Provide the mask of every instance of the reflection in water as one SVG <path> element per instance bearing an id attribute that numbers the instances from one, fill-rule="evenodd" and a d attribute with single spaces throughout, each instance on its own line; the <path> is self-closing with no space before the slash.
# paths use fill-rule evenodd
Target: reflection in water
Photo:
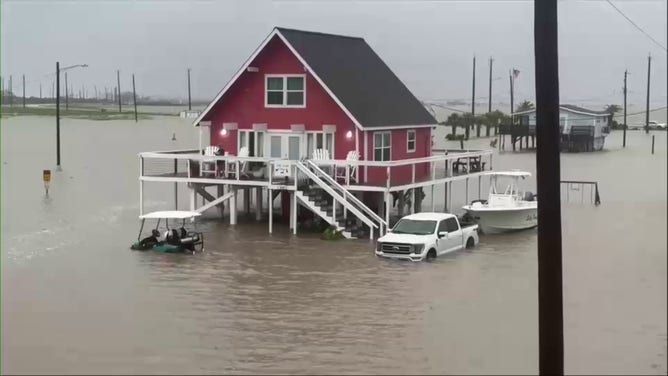
<path id="1" fill-rule="evenodd" d="M 68 137 L 64 138 L 64 171 L 53 175 L 49 199 L 44 199 L 41 171 L 53 164 L 50 149 L 52 121 L 46 118 L 13 118 L 2 122 L 2 226 L 3 372 L 124 373 L 536 373 L 537 369 L 536 230 L 483 236 L 478 248 L 447 255 L 431 263 L 400 262 L 375 258 L 369 240 L 323 242 L 314 234 L 290 235 L 287 228 L 277 225 L 269 236 L 265 224 L 250 220 L 233 227 L 209 215 L 195 225 L 205 233 L 205 254 L 190 256 L 128 251 L 138 228 L 137 151 L 192 147 L 198 140 L 186 120 L 167 118 L 135 122 L 67 120 Z M 573 373 L 666 373 L 666 238 L 666 153 L 665 137 L 661 139 L 657 155 L 650 157 L 641 133 L 630 133 L 628 149 L 618 149 L 620 134 L 610 136 L 608 153 L 562 154 L 563 178 L 599 180 L 603 202 L 600 207 L 572 203 L 563 207 L 566 343 L 566 371 Z M 494 156 L 495 168 L 520 168 L 534 172 L 534 153 L 505 153 Z M 148 210 L 170 209 L 173 187 L 148 185 Z M 455 185 L 454 207 L 463 205 L 463 187 Z M 26 154 L 21 147 L 29 138 L 38 152 Z M 435 190 L 436 208 L 442 208 L 443 190 Z M 471 181 L 470 198 L 477 196 L 477 181 Z M 490 141 L 482 139 L 470 147 L 486 147 Z M 527 188 L 535 189 L 535 180 L 528 180 Z M 187 202 L 184 191 L 179 202 Z"/>

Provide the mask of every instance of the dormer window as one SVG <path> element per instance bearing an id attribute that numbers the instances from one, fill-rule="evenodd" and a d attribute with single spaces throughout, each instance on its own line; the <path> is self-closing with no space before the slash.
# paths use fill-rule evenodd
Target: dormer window
<path id="1" fill-rule="evenodd" d="M 280 107 L 305 108 L 305 75 L 265 75 L 265 107 Z"/>

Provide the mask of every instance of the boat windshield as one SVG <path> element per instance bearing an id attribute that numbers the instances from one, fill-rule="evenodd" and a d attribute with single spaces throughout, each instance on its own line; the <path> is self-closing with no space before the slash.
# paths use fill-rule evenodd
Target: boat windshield
<path id="1" fill-rule="evenodd" d="M 436 226 L 436 221 L 430 220 L 421 220 L 405 219 L 401 219 L 394 227 L 392 230 L 392 233 L 400 234 L 404 234 L 423 235 L 433 234 Z"/>

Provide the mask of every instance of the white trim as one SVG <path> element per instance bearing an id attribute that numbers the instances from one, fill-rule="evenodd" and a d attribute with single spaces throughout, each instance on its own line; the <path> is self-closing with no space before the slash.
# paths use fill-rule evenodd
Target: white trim
<path id="1" fill-rule="evenodd" d="M 275 35 L 278 35 L 279 37 L 304 66 L 307 70 L 316 80 L 321 86 L 339 106 L 344 112 L 354 123 L 359 129 L 363 129 L 362 125 L 359 122 L 352 114 L 334 94 L 329 88 L 308 64 L 305 60 L 288 41 L 276 28 L 275 31 Z"/>
<path id="2" fill-rule="evenodd" d="M 365 129 L 372 132 L 377 131 L 381 131 L 399 129 L 405 129 L 430 128 L 434 128 L 438 126 L 438 124 L 424 124 L 422 125 L 404 125 L 388 126 L 370 127 L 366 127 Z"/>
<path id="3" fill-rule="evenodd" d="M 238 128 L 238 123 L 223 123 L 223 129 L 228 130 L 226 131 L 237 130 Z"/>
<path id="4" fill-rule="evenodd" d="M 306 108 L 306 74 L 264 74 L 264 108 Z M 303 104 L 299 105 L 288 105 L 287 102 L 288 93 L 287 84 L 287 79 L 295 77 L 302 78 L 303 82 L 303 90 L 300 91 L 303 93 Z M 282 90 L 283 96 L 283 104 L 279 105 L 275 104 L 268 104 L 268 78 L 283 78 L 283 86 Z M 298 90 L 293 90 L 294 92 L 298 92 Z"/>
<path id="5" fill-rule="evenodd" d="M 223 88 L 209 104 L 200 114 L 196 120 L 193 123 L 194 126 L 198 126 L 200 122 L 204 117 L 214 106 L 233 84 L 235 83 L 242 73 L 246 72 L 246 70 L 250 64 L 265 47 L 268 42 L 278 33 L 278 29 L 274 29 L 262 42 L 254 51 L 252 55 L 244 62 L 242 66 L 232 78 L 227 83 Z"/>
<path id="6" fill-rule="evenodd" d="M 560 105 L 559 108 L 560 111 L 590 116 L 595 117 L 607 117 L 610 115 L 608 114 L 593 113 L 580 111 L 569 109 L 571 108 L 564 107 Z M 514 115 L 525 115 L 529 114 L 536 113 L 537 109 L 534 109 L 525 111 L 520 112 L 516 112 L 512 114 Z"/>
<path id="7" fill-rule="evenodd" d="M 406 147 L 407 153 L 414 153 L 416 152 L 417 138 L 416 130 L 414 129 L 410 129 L 406 131 L 407 142 Z M 413 136 L 413 147 L 412 150 L 409 146 L 410 141 L 410 137 L 411 133 Z"/>
<path id="8" fill-rule="evenodd" d="M 375 150 L 378 148 L 382 150 L 388 148 L 389 148 L 389 160 L 382 160 L 380 161 L 385 162 L 392 161 L 392 132 L 390 131 L 382 131 L 380 132 L 373 132 L 372 137 L 373 135 L 373 161 L 377 161 L 375 158 Z M 385 134 L 389 134 L 389 145 L 384 145 L 384 142 L 380 147 L 377 147 L 375 140 L 376 140 L 375 136 L 377 135 L 381 135 L 381 144 Z M 382 152 L 381 155 L 382 157 Z"/>
<path id="9" fill-rule="evenodd" d="M 304 124 L 291 124 L 290 126 L 290 130 L 293 132 L 298 133 L 305 133 L 306 129 Z"/>
<path id="10" fill-rule="evenodd" d="M 265 132 L 267 131 L 268 127 L 267 123 L 253 123 L 252 125 L 252 129 L 257 132 Z"/>
<path id="11" fill-rule="evenodd" d="M 363 143 L 364 141 L 364 158 L 363 156 L 364 161 L 368 161 L 368 131 L 363 131 L 364 138 Z M 364 181 L 365 183 L 368 179 L 368 169 L 365 165 L 364 170 Z"/>

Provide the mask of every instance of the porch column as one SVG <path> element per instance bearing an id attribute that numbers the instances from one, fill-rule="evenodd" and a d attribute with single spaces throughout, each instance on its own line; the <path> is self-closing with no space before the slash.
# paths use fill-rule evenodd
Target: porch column
<path id="1" fill-rule="evenodd" d="M 433 183 L 431 186 L 431 211 L 434 212 L 435 210 L 435 201 L 434 194 L 435 186 Z"/>
<path id="2" fill-rule="evenodd" d="M 478 199 L 481 199 L 481 177 L 483 176 L 478 176 Z"/>
<path id="3" fill-rule="evenodd" d="M 270 235 L 272 233 L 273 221 L 273 201 L 272 199 L 273 195 L 273 191 L 270 187 L 268 190 L 268 230 Z"/>
<path id="4" fill-rule="evenodd" d="M 445 181 L 444 186 L 444 208 L 443 210 L 446 214 L 448 211 L 448 187 L 449 183 Z"/>
<path id="5" fill-rule="evenodd" d="M 390 226 L 390 220 L 391 200 L 391 196 L 390 194 L 387 190 L 384 195 L 385 207 L 385 220 L 388 226 L 388 229 Z"/>
<path id="6" fill-rule="evenodd" d="M 292 190 L 291 194 L 290 207 L 290 222 L 293 234 L 296 235 L 297 233 L 297 203 L 296 192 Z"/>
<path id="7" fill-rule="evenodd" d="M 256 221 L 260 221 L 261 220 L 262 208 L 262 187 L 257 187 L 256 189 L 255 187 L 256 193 L 255 205 L 256 207 Z"/>
<path id="8" fill-rule="evenodd" d="M 397 192 L 399 196 L 398 197 L 398 213 L 399 217 L 403 217 L 404 216 L 405 198 L 405 191 L 402 190 Z"/>
<path id="9" fill-rule="evenodd" d="M 194 183 L 191 184 L 193 185 L 189 188 L 190 190 L 190 211 L 195 211 L 196 209 L 196 200 L 197 194 Z"/>
<path id="10" fill-rule="evenodd" d="M 236 225 L 237 223 L 237 199 L 238 195 L 237 188 L 235 187 L 229 187 L 231 188 L 233 193 L 229 200 L 230 200 L 230 205 L 229 209 L 230 213 L 230 225 Z"/>

